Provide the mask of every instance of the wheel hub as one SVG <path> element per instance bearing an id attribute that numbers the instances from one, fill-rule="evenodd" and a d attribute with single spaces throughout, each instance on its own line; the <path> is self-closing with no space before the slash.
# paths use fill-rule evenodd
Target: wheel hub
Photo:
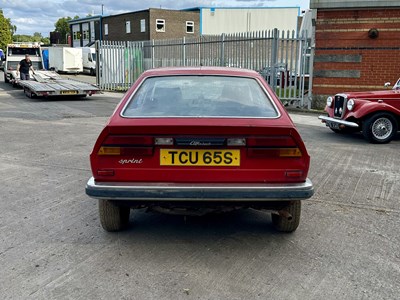
<path id="1" fill-rule="evenodd" d="M 387 118 L 379 118 L 373 123 L 372 130 L 373 135 L 378 139 L 385 139 L 391 135 L 393 129 L 392 124 Z"/>

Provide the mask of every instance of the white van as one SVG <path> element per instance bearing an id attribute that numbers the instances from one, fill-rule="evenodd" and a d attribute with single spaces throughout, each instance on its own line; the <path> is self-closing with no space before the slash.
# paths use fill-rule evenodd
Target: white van
<path id="1" fill-rule="evenodd" d="M 83 72 L 86 73 L 87 73 L 93 76 L 96 75 L 96 55 L 95 48 L 87 47 L 82 47 L 83 59 Z"/>

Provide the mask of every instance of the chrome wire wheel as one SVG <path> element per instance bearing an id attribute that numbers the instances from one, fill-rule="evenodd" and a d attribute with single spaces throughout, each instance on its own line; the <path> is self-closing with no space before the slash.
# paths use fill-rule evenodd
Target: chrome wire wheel
<path id="1" fill-rule="evenodd" d="M 362 132 L 366 140 L 372 143 L 379 143 L 377 144 L 389 143 L 394 137 L 397 133 L 398 128 L 398 124 L 396 118 L 392 114 L 384 112 L 379 112 L 371 116 L 362 122 Z"/>
<path id="2" fill-rule="evenodd" d="M 384 140 L 391 136 L 391 135 L 393 131 L 393 125 L 391 121 L 387 118 L 383 117 L 374 121 L 371 128 L 373 136 L 378 140 Z"/>

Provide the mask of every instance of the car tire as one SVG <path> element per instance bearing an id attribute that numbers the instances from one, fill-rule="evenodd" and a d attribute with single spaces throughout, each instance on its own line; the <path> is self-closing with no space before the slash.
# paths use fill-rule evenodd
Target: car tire
<path id="1" fill-rule="evenodd" d="M 5 73 L 4 74 L 4 81 L 5 83 L 9 83 L 9 79 L 7 77 Z"/>
<path id="2" fill-rule="evenodd" d="M 28 88 L 24 88 L 24 92 L 26 96 L 26 97 L 31 98 L 35 97 L 34 96 L 34 95 Z"/>
<path id="3" fill-rule="evenodd" d="M 291 232 L 295 231 L 298 227 L 300 222 L 301 208 L 301 203 L 300 199 L 295 201 L 291 201 L 288 205 L 281 209 L 281 211 L 282 211 L 289 214 L 290 216 L 289 218 L 280 214 L 273 213 L 271 216 L 272 218 L 272 223 L 276 230 L 280 231 L 281 232 Z"/>
<path id="4" fill-rule="evenodd" d="M 102 226 L 106 231 L 113 232 L 122 230 L 126 228 L 129 223 L 130 209 L 129 207 L 121 206 L 116 205 L 113 201 L 100 199 L 99 202 L 99 213 L 100 221 Z"/>
<path id="5" fill-rule="evenodd" d="M 364 137 L 367 141 L 371 143 L 380 144 L 389 143 L 397 133 L 398 125 L 396 120 L 391 114 L 387 113 L 377 113 L 368 118 L 363 122 L 362 131 Z"/>

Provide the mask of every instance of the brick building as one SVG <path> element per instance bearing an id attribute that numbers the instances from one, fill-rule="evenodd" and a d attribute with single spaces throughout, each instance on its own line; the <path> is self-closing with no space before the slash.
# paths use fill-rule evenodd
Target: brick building
<path id="1" fill-rule="evenodd" d="M 188 37 L 198 37 L 200 33 L 199 26 L 199 11 L 187 11 L 150 8 L 146 10 L 126 13 L 122 14 L 103 17 L 103 40 L 122 41 L 142 41 L 156 39 L 164 39 Z"/>
<path id="2" fill-rule="evenodd" d="M 77 19 L 69 21 L 70 29 L 72 36 L 72 47 L 82 47 L 97 40 L 124 41 L 142 41 L 156 39 L 166 39 L 188 37 L 198 37 L 200 34 L 200 14 L 199 9 L 187 11 L 183 10 L 174 10 L 150 8 L 151 9 L 108 16 L 96 16 L 85 18 Z"/>
<path id="3" fill-rule="evenodd" d="M 315 51 L 313 69 L 313 99 L 317 106 L 322 106 L 327 95 L 345 91 L 360 91 L 382 89 L 385 82 L 394 83 L 400 76 L 399 66 L 400 62 L 400 2 L 396 0 L 382 1 L 358 0 L 347 1 L 323 0 L 310 0 L 310 6 L 314 14 L 315 34 Z"/>

